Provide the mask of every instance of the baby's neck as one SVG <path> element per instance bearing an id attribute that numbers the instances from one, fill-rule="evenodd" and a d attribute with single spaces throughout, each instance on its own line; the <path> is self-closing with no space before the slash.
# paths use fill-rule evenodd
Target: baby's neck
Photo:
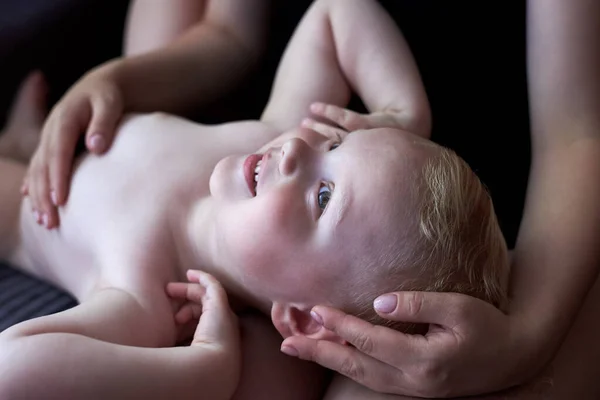
<path id="1" fill-rule="evenodd" d="M 218 280 L 227 292 L 231 306 L 237 311 L 249 308 L 256 309 L 269 316 L 272 303 L 267 299 L 251 292 L 246 288 L 236 272 L 224 267 L 218 258 L 215 229 L 215 214 L 212 210 L 213 199 L 208 196 L 192 204 L 184 214 L 174 216 L 171 228 L 174 234 L 174 240 L 182 278 L 185 279 L 185 272 L 189 269 L 199 269 L 212 275 Z"/>

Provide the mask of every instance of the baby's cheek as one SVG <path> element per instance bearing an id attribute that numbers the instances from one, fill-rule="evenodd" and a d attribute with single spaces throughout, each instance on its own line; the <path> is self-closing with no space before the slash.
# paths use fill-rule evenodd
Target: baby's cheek
<path id="1" fill-rule="evenodd" d="M 257 273 L 269 275 L 268 279 L 276 279 L 283 278 L 287 273 L 287 266 L 300 259 L 305 258 L 310 232 L 310 225 L 314 223 L 308 219 L 305 210 L 289 201 L 283 193 L 279 197 L 268 199 L 262 199 L 260 207 L 254 208 L 252 216 L 248 221 L 250 226 L 245 228 L 244 247 L 244 257 L 249 267 Z"/>

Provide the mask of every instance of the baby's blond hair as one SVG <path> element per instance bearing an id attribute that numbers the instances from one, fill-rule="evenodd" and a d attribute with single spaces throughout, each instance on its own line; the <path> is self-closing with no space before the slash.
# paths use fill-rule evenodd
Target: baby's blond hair
<path id="1" fill-rule="evenodd" d="M 368 289 L 355 297 L 347 311 L 375 324 L 384 325 L 410 332 L 416 327 L 382 319 L 373 310 L 373 300 L 382 293 L 407 290 L 462 293 L 482 299 L 502 309 L 506 304 L 508 272 L 509 268 L 507 247 L 496 217 L 492 201 L 486 189 L 465 161 L 449 149 L 439 147 L 434 155 L 430 156 L 423 166 L 415 193 L 416 202 L 419 206 L 415 223 L 419 230 L 410 244 L 410 252 L 400 246 L 389 246 L 395 254 L 376 257 L 372 262 L 387 264 L 372 265 L 367 268 L 376 272 L 374 279 L 377 283 L 368 285 Z"/>

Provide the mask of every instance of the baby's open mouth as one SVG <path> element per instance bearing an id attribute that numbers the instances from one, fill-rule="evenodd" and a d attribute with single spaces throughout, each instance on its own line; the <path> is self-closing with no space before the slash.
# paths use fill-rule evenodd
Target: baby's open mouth
<path id="1" fill-rule="evenodd" d="M 243 173 L 250 193 L 252 197 L 256 197 L 256 192 L 260 176 L 260 172 L 262 160 L 264 155 L 260 154 L 253 154 L 248 156 L 244 162 L 243 169 Z"/>
<path id="2" fill-rule="evenodd" d="M 262 157 L 260 160 L 259 159 L 254 170 L 254 193 L 256 196 L 257 192 L 257 188 L 262 161 Z"/>

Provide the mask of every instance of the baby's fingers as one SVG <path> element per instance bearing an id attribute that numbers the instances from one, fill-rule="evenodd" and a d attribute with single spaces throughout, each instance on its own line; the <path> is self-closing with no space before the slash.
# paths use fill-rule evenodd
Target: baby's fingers
<path id="1" fill-rule="evenodd" d="M 347 133 L 345 131 L 339 128 L 329 125 L 325 123 L 322 123 L 310 118 L 303 118 L 301 125 L 306 128 L 310 129 L 325 136 L 329 138 L 334 138 L 338 136 L 343 136 Z"/>
<path id="2" fill-rule="evenodd" d="M 188 279 L 193 282 L 198 282 L 204 289 L 202 296 L 202 313 L 198 327 L 194 336 L 193 344 L 219 344 L 223 346 L 239 346 L 239 334 L 237 318 L 230 308 L 225 290 L 215 278 L 208 274 L 197 270 L 190 270 L 187 274 Z"/>
<path id="3" fill-rule="evenodd" d="M 175 316 L 176 323 L 185 324 L 194 319 L 198 320 L 202 314 L 202 297 L 205 291 L 204 287 L 200 285 L 192 283 L 174 282 L 167 284 L 166 291 L 169 296 L 173 298 L 184 302 L 183 306 L 178 311 Z"/>
<path id="4" fill-rule="evenodd" d="M 368 123 L 363 115 L 355 112 L 335 105 L 322 103 L 312 103 L 309 110 L 315 115 L 333 122 L 349 132 L 360 129 L 369 128 Z"/>

